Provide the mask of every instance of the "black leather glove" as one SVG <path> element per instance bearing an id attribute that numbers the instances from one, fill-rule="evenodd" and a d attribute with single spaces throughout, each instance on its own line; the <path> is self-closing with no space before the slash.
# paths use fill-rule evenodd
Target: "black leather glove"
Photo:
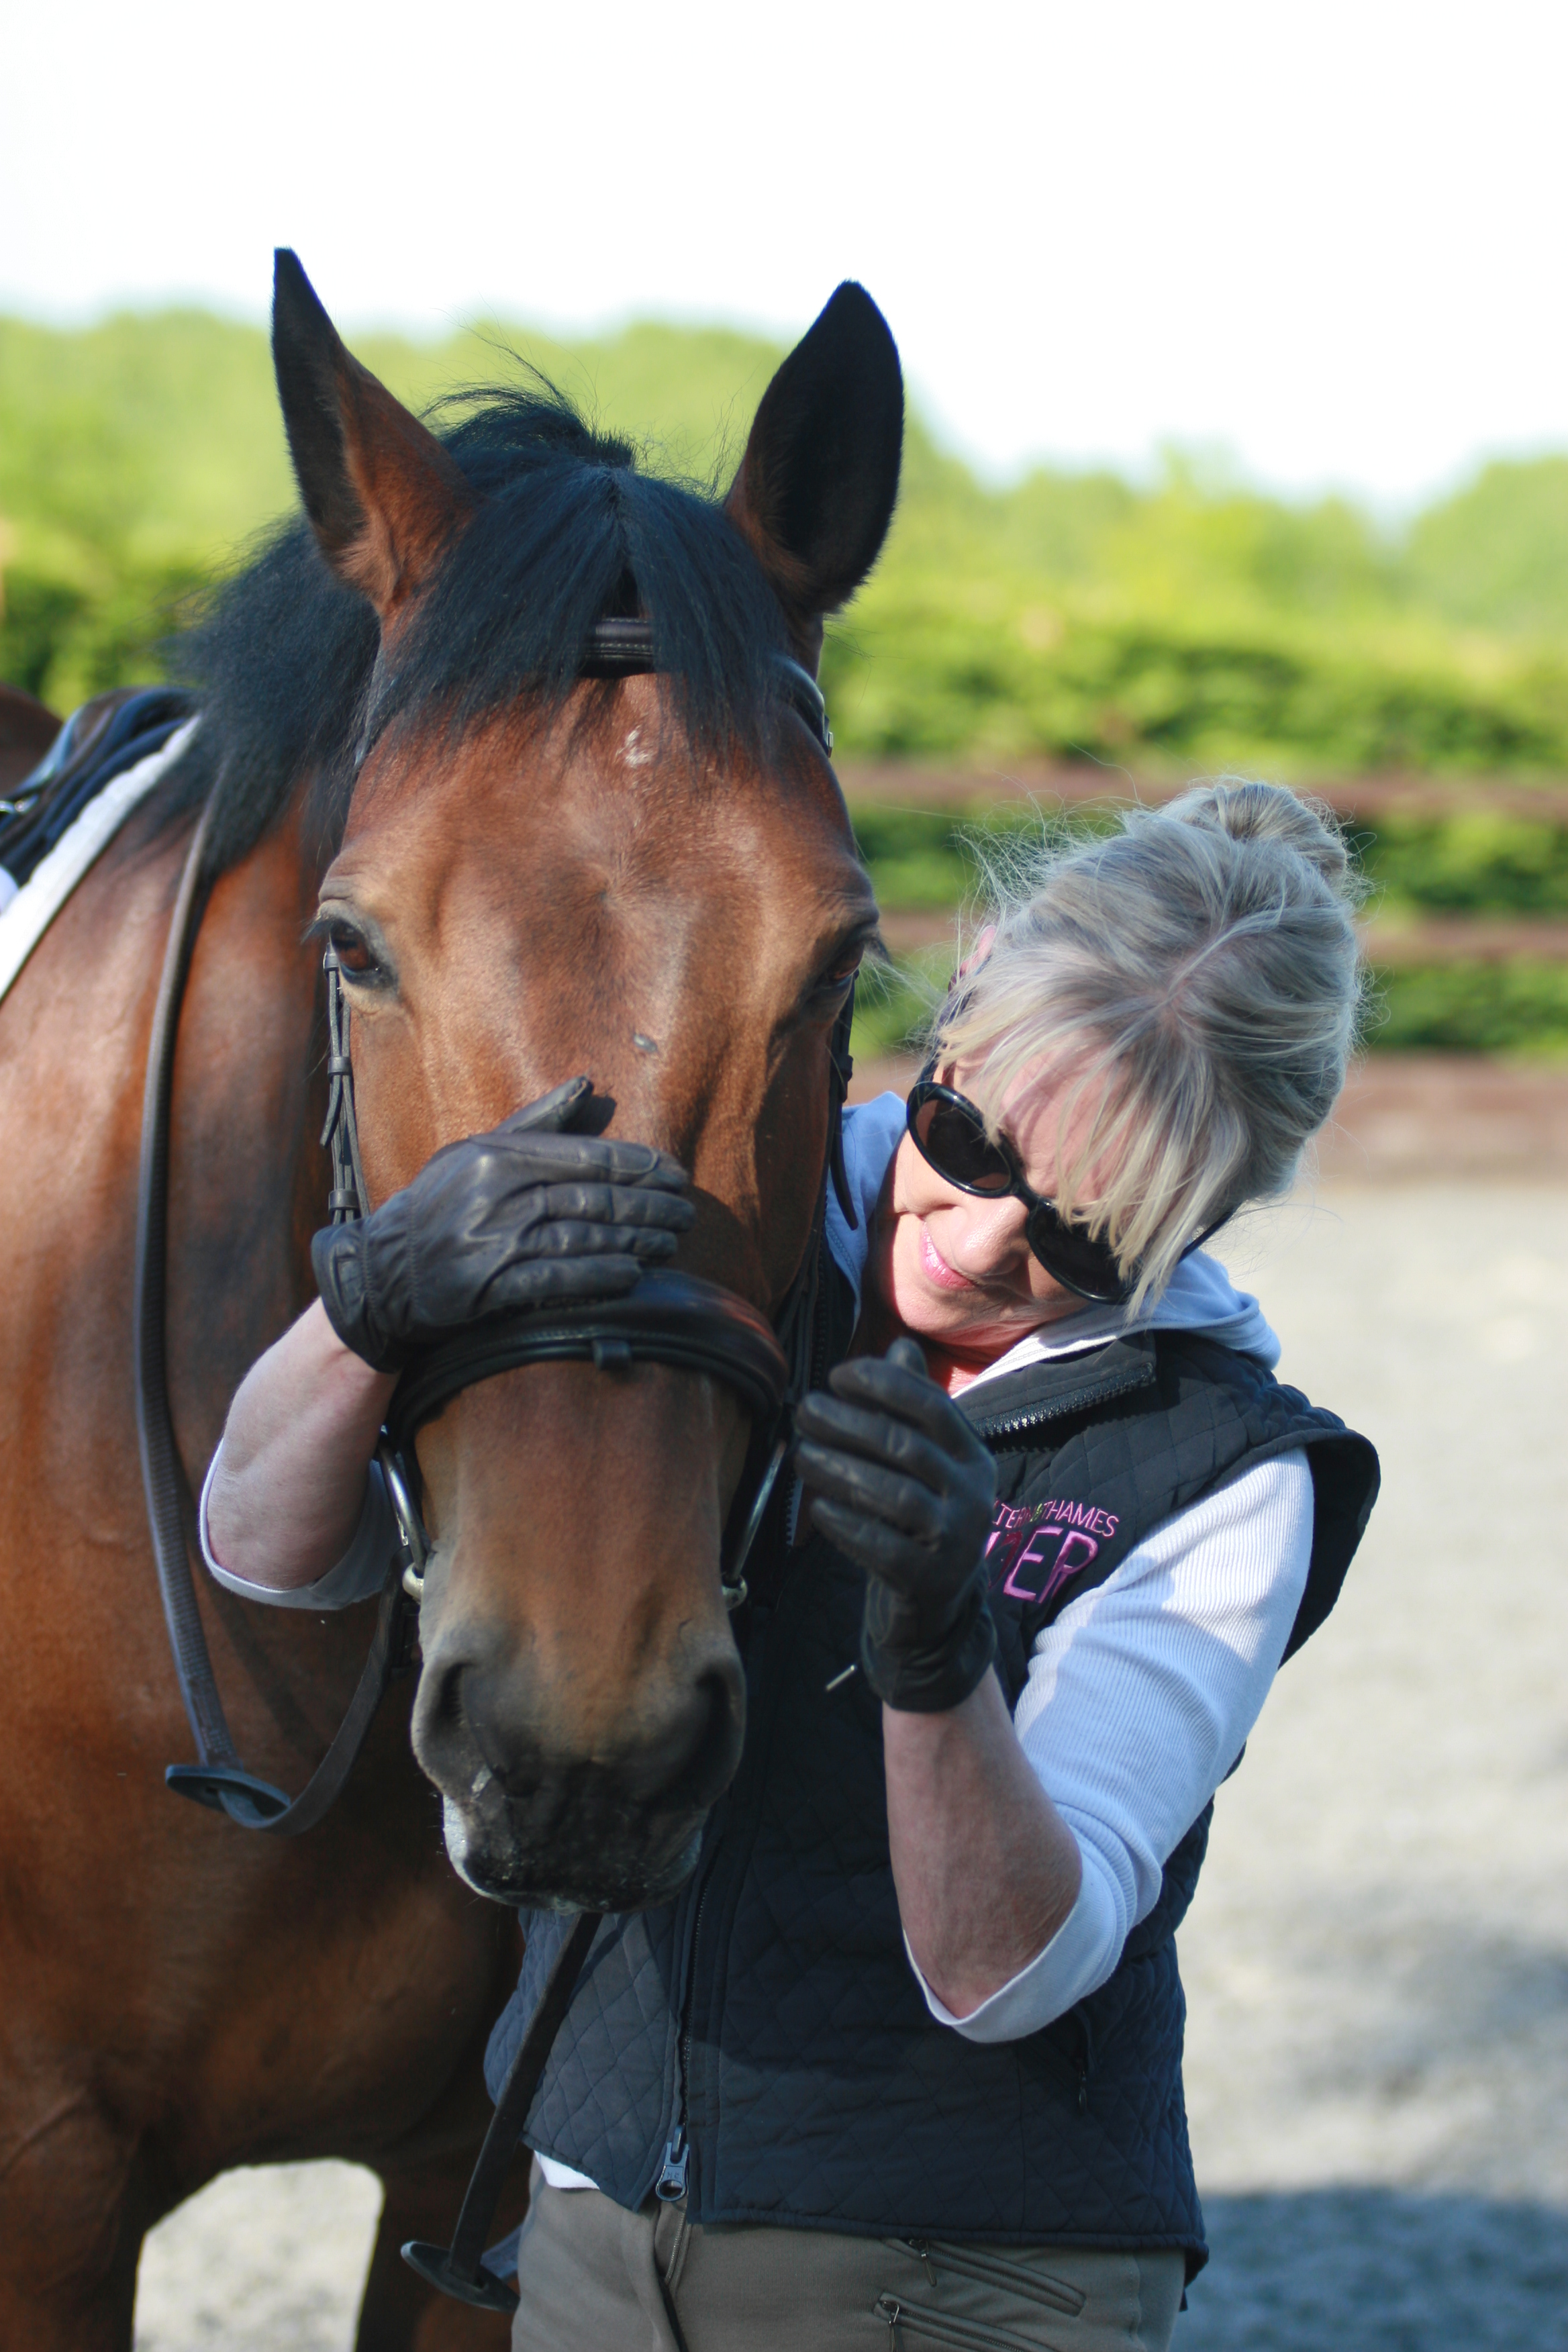
<path id="1" fill-rule="evenodd" d="M 853 1359 L 830 1372 L 831 1394 L 814 1391 L 796 1410 L 796 1464 L 804 1483 L 815 1491 L 809 1507 L 812 1522 L 868 1571 L 860 1660 L 873 1689 L 888 1705 L 904 1711 L 938 1712 L 956 1706 L 981 1683 L 995 1654 L 996 1638 L 981 1564 L 995 1501 L 995 1468 L 990 1454 L 952 1402 L 927 1375 L 920 1349 L 912 1339 L 900 1339 L 882 1359 Z"/>
<path id="2" fill-rule="evenodd" d="M 314 1234 L 311 1261 L 327 1316 L 342 1342 L 378 1370 L 400 1370 L 416 1347 L 489 1315 L 547 1302 L 608 1299 L 630 1291 L 644 1266 L 668 1259 L 694 1218 L 693 1206 L 682 1195 L 689 1178 L 673 1157 L 645 1145 L 573 1132 L 592 1101 L 592 1081 L 583 1076 L 557 1087 L 488 1132 L 443 1148 L 409 1184 L 365 1217 Z"/>

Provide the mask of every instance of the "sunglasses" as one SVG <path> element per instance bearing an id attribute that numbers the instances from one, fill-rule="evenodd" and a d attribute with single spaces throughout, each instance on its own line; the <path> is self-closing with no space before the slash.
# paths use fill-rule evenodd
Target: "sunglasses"
<path id="1" fill-rule="evenodd" d="M 983 1198 L 1022 1200 L 1027 1210 L 1026 1235 L 1033 1255 L 1057 1282 L 1075 1295 L 1097 1305 L 1123 1305 L 1136 1286 L 1137 1274 L 1124 1275 L 1109 1245 L 1063 1219 L 1053 1203 L 1029 1186 L 1015 1151 L 1004 1137 L 988 1135 L 982 1112 L 961 1093 L 923 1075 L 907 1097 L 907 1127 L 918 1150 L 938 1175 L 960 1191 Z"/>

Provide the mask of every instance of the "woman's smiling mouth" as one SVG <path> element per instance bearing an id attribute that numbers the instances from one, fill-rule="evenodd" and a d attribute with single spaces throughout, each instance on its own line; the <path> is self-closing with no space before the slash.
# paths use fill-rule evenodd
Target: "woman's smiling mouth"
<path id="1" fill-rule="evenodd" d="M 978 1292 L 981 1286 L 949 1265 L 937 1249 L 931 1236 L 928 1224 L 922 1219 L 920 1230 L 920 1251 L 922 1272 L 934 1286 L 949 1292 Z"/>

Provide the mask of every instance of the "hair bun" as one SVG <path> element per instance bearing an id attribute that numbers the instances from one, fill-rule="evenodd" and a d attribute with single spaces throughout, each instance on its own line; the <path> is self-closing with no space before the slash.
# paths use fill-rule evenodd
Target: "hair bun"
<path id="1" fill-rule="evenodd" d="M 1305 799 L 1284 787 L 1258 781 L 1222 781 L 1193 789 L 1170 804 L 1167 814 L 1184 822 L 1217 831 L 1238 842 L 1276 842 L 1302 856 L 1342 899 L 1358 896 L 1351 863 L 1336 817 L 1325 804 Z"/>

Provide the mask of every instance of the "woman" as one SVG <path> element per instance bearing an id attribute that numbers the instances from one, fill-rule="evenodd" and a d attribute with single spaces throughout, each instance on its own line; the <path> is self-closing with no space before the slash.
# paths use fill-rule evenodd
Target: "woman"
<path id="1" fill-rule="evenodd" d="M 858 1223 L 829 1203 L 824 1298 L 830 1382 L 797 1409 L 798 1490 L 740 1628 L 750 1687 L 746 1753 L 676 1904 L 605 1923 L 525 2132 L 540 2160 L 519 2256 L 518 2346 L 835 2347 L 889 2340 L 1165 2347 L 1185 2283 L 1205 2258 L 1180 2088 L 1182 1999 L 1173 1939 L 1201 1869 L 1214 1792 L 1237 1762 L 1278 1665 L 1331 1609 L 1376 1492 L 1373 1449 L 1271 1377 L 1279 1348 L 1259 1311 L 1197 1246 L 1247 1202 L 1284 1192 L 1342 1087 L 1359 999 L 1351 882 L 1338 835 L 1283 790 L 1222 783 L 1037 862 L 1007 892 L 935 1020 L 922 1082 L 846 1116 L 846 1157 Z M 388 1532 L 363 1470 L 390 1391 L 398 1281 L 416 1236 L 432 1265 L 449 1257 L 431 1180 L 445 1154 L 407 1192 L 318 1256 L 324 1297 L 246 1381 L 208 1485 L 203 1525 L 216 1574 L 320 1605 L 379 1582 Z M 604 1193 L 513 1191 L 481 1225 L 517 1281 L 613 1279 L 676 1244 L 679 1179 L 657 1155 L 563 1135 Z M 492 2082 L 504 2071 L 563 1933 L 547 1915 L 529 1919 L 524 1980 L 492 2043 Z M 449 1186 L 496 1155 L 484 1138 L 453 1150 Z M 545 1259 L 505 1236 L 522 1201 Z"/>

